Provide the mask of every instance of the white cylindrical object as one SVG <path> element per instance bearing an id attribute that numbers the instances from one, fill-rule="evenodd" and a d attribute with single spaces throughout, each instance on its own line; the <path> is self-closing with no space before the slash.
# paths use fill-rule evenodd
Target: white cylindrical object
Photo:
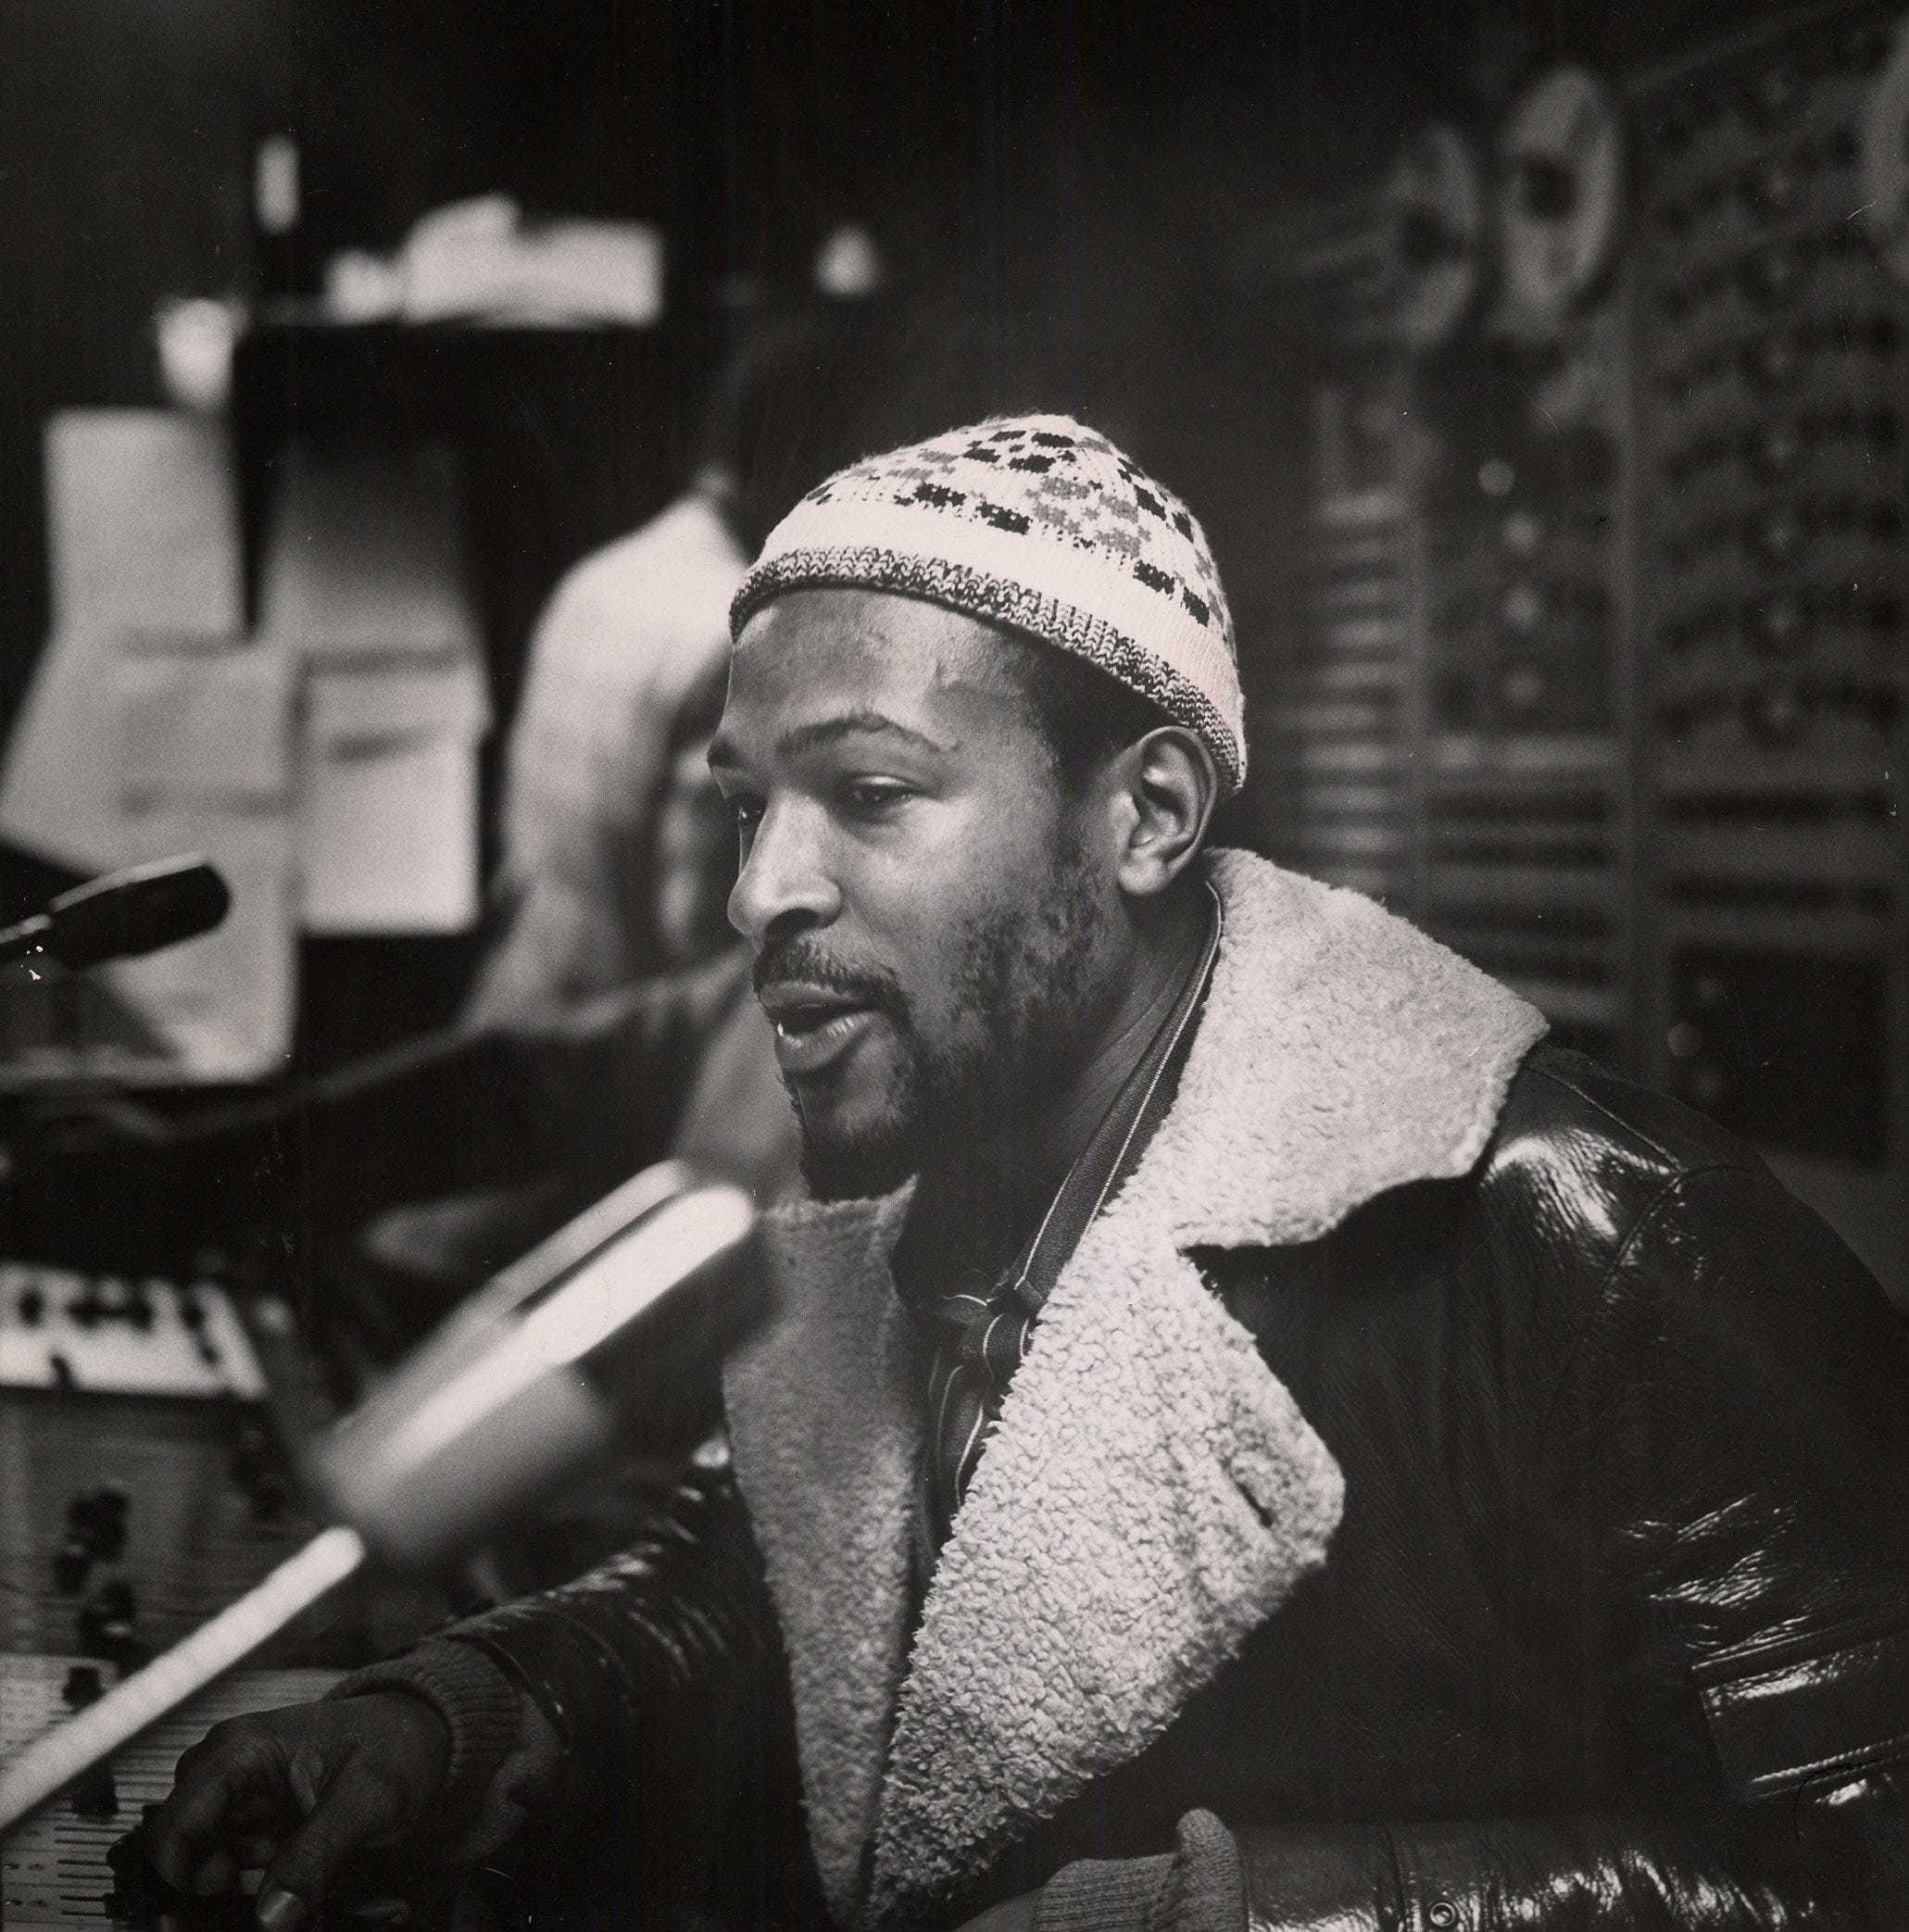
<path id="1" fill-rule="evenodd" d="M 540 1249 L 508 1303 L 490 1290 L 456 1317 L 317 1449 L 312 1470 L 333 1513 L 358 1529 L 383 1560 L 406 1569 L 428 1572 L 485 1537 L 543 1492 L 610 1449 L 622 1422 L 667 1406 L 681 1357 L 671 1350 L 672 1334 L 695 1334 L 694 1314 L 711 1298 L 736 1298 L 735 1286 L 706 1276 L 747 1249 L 757 1216 L 747 1194 L 731 1186 L 685 1186 L 685 1169 L 635 1183 Z M 611 1359 L 627 1368 L 634 1354 L 634 1390 L 603 1371 Z"/>
<path id="2" fill-rule="evenodd" d="M 49 1796 L 121 1747 L 232 1667 L 360 1566 L 366 1553 L 366 1544 L 353 1528 L 327 1528 L 197 1631 L 113 1687 L 105 1696 L 19 1752 L 0 1772 L 0 1831 L 5 1831 Z"/>

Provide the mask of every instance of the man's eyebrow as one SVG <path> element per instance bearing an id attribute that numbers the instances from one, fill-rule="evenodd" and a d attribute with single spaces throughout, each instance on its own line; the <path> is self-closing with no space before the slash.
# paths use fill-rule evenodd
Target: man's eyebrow
<path id="1" fill-rule="evenodd" d="M 895 736 L 935 755 L 947 756 L 955 748 L 881 713 L 864 708 L 793 727 L 777 740 L 779 756 L 798 757 L 857 734 Z M 727 738 L 720 733 L 711 745 L 708 759 L 712 768 L 734 767 L 743 762 Z"/>

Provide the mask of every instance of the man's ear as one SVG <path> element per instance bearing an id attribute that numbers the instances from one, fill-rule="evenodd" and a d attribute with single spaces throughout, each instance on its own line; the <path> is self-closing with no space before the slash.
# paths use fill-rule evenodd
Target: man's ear
<path id="1" fill-rule="evenodd" d="M 1110 803 L 1119 844 L 1115 875 L 1122 890 L 1136 897 L 1152 897 L 1166 890 L 1192 861 L 1203 846 L 1218 795 L 1217 772 L 1211 751 L 1197 734 L 1180 726 L 1162 726 L 1127 746 L 1111 761 Z"/>

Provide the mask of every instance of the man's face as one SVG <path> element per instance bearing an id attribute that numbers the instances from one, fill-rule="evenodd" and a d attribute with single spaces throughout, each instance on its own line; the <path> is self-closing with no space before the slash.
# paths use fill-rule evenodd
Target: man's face
<path id="1" fill-rule="evenodd" d="M 871 1194 L 985 1144 L 1007 1150 L 1079 1064 L 1111 1000 L 1111 870 L 1096 856 L 1091 806 L 1063 794 L 1031 712 L 988 626 L 914 600 L 863 591 L 810 590 L 785 596 L 752 617 L 739 642 L 711 763 L 737 822 L 742 864 L 729 915 L 756 950 L 756 987 L 775 1027 L 779 1064 L 801 1122 L 810 1186 L 823 1197 Z"/>

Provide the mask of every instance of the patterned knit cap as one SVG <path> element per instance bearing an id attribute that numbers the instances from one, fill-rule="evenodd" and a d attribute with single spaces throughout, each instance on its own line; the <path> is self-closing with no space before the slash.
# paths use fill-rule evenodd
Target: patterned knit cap
<path id="1" fill-rule="evenodd" d="M 860 587 L 910 596 L 1001 624 L 1088 659 L 1201 737 L 1212 752 L 1226 793 L 1238 791 L 1247 769 L 1242 701 L 1230 614 L 1205 535 L 1188 510 L 1099 433 L 1062 416 L 993 420 L 852 465 L 804 496 L 772 531 L 730 608 L 734 636 L 758 609 L 785 592 L 806 587 Z"/>

